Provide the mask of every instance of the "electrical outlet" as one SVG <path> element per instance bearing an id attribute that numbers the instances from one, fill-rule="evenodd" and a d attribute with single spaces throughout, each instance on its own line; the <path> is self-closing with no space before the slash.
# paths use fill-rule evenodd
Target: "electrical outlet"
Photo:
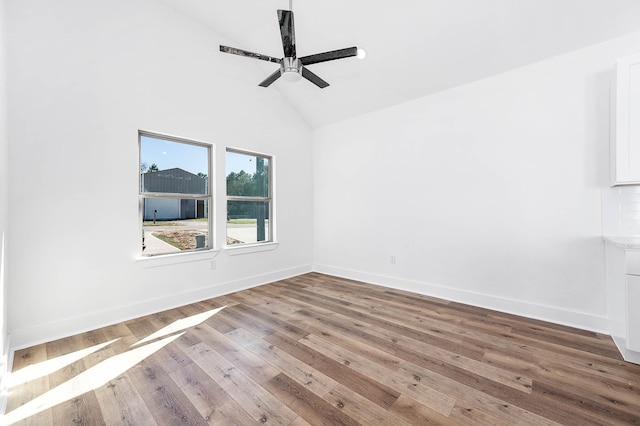
<path id="1" fill-rule="evenodd" d="M 389 261 L 389 263 L 394 264 L 396 263 L 396 257 L 394 256 L 390 256 Z"/>
<path id="2" fill-rule="evenodd" d="M 215 259 L 213 260 L 211 260 L 210 265 L 210 269 L 212 270 L 216 269 L 217 264 Z"/>

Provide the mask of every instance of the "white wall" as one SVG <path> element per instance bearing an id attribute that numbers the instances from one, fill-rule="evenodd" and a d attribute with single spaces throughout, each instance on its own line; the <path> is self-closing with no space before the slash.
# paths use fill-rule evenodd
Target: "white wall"
<path id="1" fill-rule="evenodd" d="M 7 114 L 6 68 L 5 55 L 5 25 L 4 0 L 0 0 L 0 394 L 4 394 L 3 378 L 7 370 L 8 353 L 9 347 L 7 329 L 7 274 L 6 270 L 8 219 L 8 147 Z M 5 398 L 0 395 L 0 413 L 4 412 Z"/>
<path id="2" fill-rule="evenodd" d="M 428 294 L 594 330 L 607 331 L 604 256 L 601 220 L 601 191 L 608 183 L 609 81 L 615 59 L 640 51 L 640 32 L 378 112 L 314 131 L 314 263 L 318 271 L 399 287 Z M 390 256 L 396 256 L 396 264 L 389 263 Z"/>
<path id="3" fill-rule="evenodd" d="M 0 74 L 0 100 L 5 89 L 11 102 L 5 137 L 0 133 L 0 162 L 10 140 L 8 201 L 0 184 L 0 226 L 10 230 L 11 251 L 7 257 L 10 273 L 8 328 L 16 348 L 310 270 L 313 257 L 315 269 L 591 329 L 605 330 L 604 254 L 601 239 L 601 191 L 607 182 L 609 73 L 615 59 L 640 51 L 639 33 L 318 130 L 313 134 L 276 91 L 257 87 L 250 60 L 241 68 L 236 58 L 218 53 L 221 37 L 155 1 L 98 0 L 90 2 L 33 0 L 8 2 L 8 87 Z M 274 251 L 236 256 L 221 252 L 212 271 L 209 260 L 145 269 L 135 260 L 139 250 L 137 129 L 159 132 L 216 143 L 216 245 L 224 245 L 224 153 L 226 145 L 276 155 L 277 235 L 281 245 Z"/>
<path id="4" fill-rule="evenodd" d="M 259 88 L 251 60 L 240 64 L 218 50 L 218 44 L 229 42 L 157 1 L 97 0 L 89 2 L 33 0 L 9 2 L 8 6 L 9 118 L 11 248 L 9 259 L 11 277 L 9 323 L 13 344 L 16 348 L 242 288 L 309 271 L 312 257 L 311 131 L 275 90 Z M 216 241 L 219 248 L 225 242 L 224 190 L 225 186 L 224 155 L 226 145 L 275 155 L 277 163 L 277 233 L 280 246 L 274 251 L 230 257 L 224 250 L 217 257 L 214 271 L 209 260 L 146 269 L 135 261 L 141 247 L 137 189 L 138 175 L 137 129 L 170 134 L 216 144 Z M 281 139 L 285 128 L 288 140 Z"/>

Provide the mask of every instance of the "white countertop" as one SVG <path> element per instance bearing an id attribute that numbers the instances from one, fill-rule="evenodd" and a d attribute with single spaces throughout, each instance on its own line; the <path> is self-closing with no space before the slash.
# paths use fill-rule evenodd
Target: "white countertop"
<path id="1" fill-rule="evenodd" d="M 608 243 L 612 244 L 620 248 L 627 249 L 640 249 L 640 236 L 603 236 L 604 241 Z"/>

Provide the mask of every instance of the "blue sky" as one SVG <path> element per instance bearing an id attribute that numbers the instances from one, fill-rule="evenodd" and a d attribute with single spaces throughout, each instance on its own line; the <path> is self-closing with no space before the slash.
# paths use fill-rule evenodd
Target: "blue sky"
<path id="1" fill-rule="evenodd" d="M 251 174 L 255 173 L 256 169 L 256 164 L 255 157 L 250 156 L 233 152 L 227 152 L 226 156 L 226 160 L 227 174 L 231 172 L 238 172 L 243 170 L 247 173 Z"/>
<path id="2" fill-rule="evenodd" d="M 141 136 L 141 162 L 149 166 L 155 163 L 159 170 L 164 170 L 177 167 L 194 174 L 203 173 L 208 175 L 207 153 L 207 149 L 201 146 L 159 139 L 147 136 Z M 227 170 L 227 174 L 233 171 L 238 172 L 243 170 L 247 173 L 255 173 L 255 158 L 246 155 L 230 152 L 226 154 Z"/>

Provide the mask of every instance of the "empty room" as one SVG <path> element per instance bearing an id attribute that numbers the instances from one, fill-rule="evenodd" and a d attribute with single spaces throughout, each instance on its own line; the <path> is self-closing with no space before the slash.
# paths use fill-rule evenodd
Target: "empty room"
<path id="1" fill-rule="evenodd" d="M 436 425 L 623 425 L 640 423 L 640 3 L 634 0 L 402 0 L 398 1 L 220 0 L 0 0 L 0 424 L 13 425 Z"/>

